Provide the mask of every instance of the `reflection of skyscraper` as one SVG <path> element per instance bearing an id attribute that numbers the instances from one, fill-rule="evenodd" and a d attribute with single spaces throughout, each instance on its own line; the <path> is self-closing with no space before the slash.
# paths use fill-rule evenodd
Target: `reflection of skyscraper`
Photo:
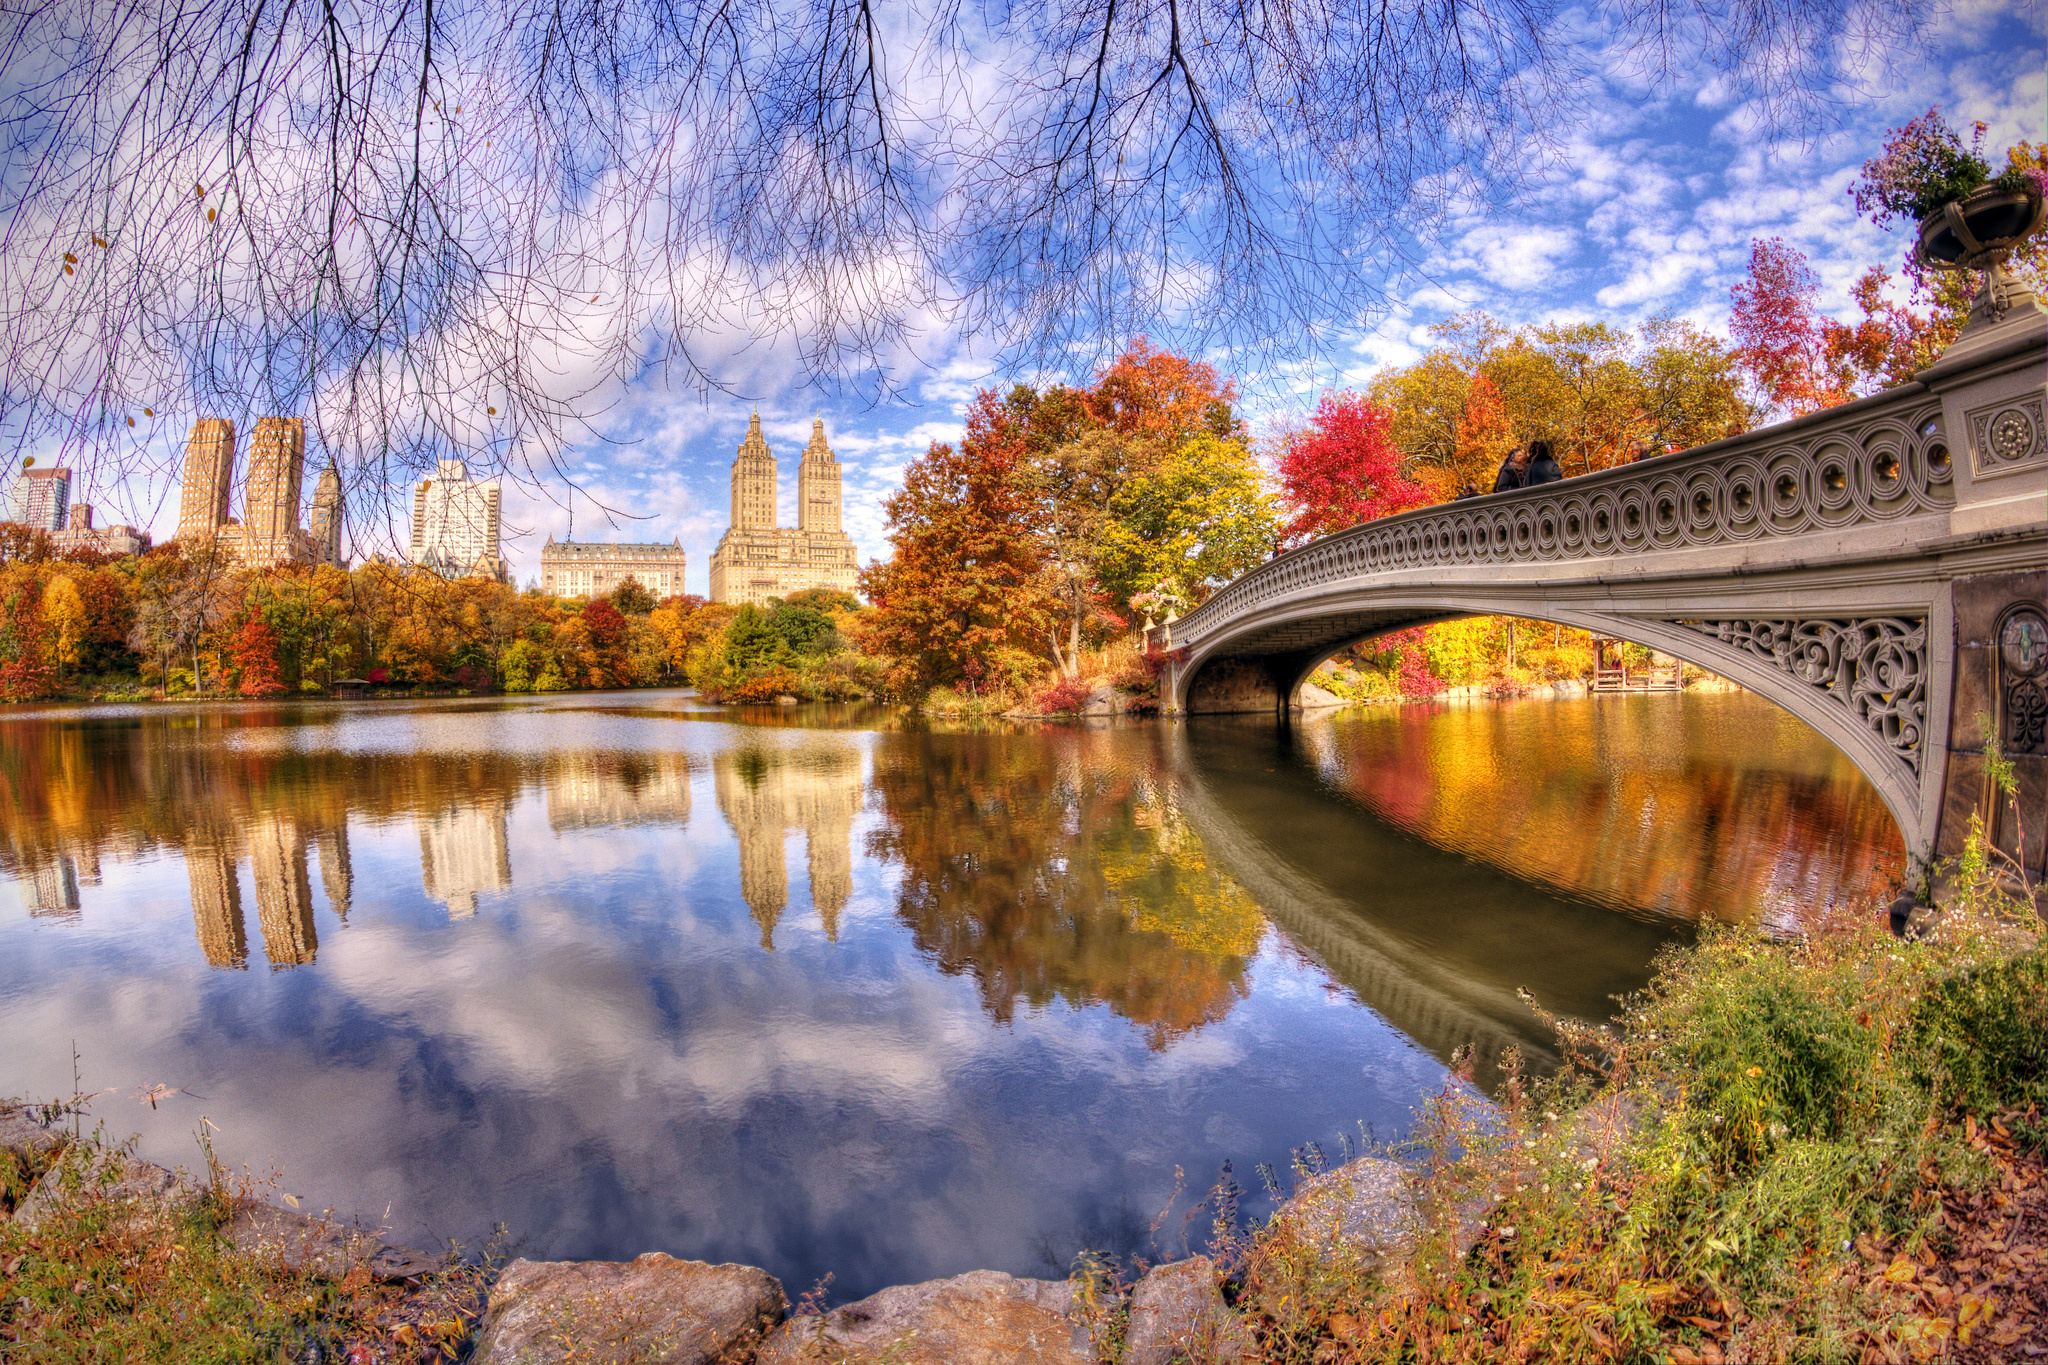
<path id="1" fill-rule="evenodd" d="M 76 865 L 71 857 L 61 856 L 35 865 L 23 885 L 28 911 L 32 916 L 70 918 L 79 914 L 80 905 Z"/>
<path id="2" fill-rule="evenodd" d="M 307 839 L 295 820 L 269 812 L 253 822 L 249 840 L 260 924 L 267 956 L 274 969 L 312 963 L 318 948 L 312 910 L 312 896 L 306 861 Z"/>
<path id="3" fill-rule="evenodd" d="M 818 747 L 787 756 L 749 751 L 719 754 L 713 768 L 718 804 L 739 839 L 741 892 L 761 929 L 763 949 L 772 950 L 772 934 L 789 896 L 783 839 L 792 826 L 805 831 L 811 896 L 828 938 L 836 940 L 838 915 L 851 895 L 851 822 L 862 801 L 861 762 L 855 749 Z"/>
<path id="4" fill-rule="evenodd" d="M 508 888 L 511 883 L 504 800 L 499 799 L 472 806 L 458 807 L 419 821 L 422 855 L 422 879 L 427 894 L 446 904 L 452 917 L 464 917 L 475 914 L 478 893 Z"/>
<path id="5" fill-rule="evenodd" d="M 556 830 L 636 823 L 687 823 L 690 810 L 690 773 L 687 758 L 682 754 L 664 753 L 626 757 L 607 755 L 569 755 L 550 765 L 546 780 L 548 819 Z"/>
<path id="6" fill-rule="evenodd" d="M 345 920 L 351 907 L 352 889 L 352 870 L 346 823 L 341 823 L 318 832 L 317 838 L 323 886 L 331 907 L 338 918 Z"/>
<path id="7" fill-rule="evenodd" d="M 246 967 L 247 947 L 233 850 L 224 843 L 202 836 L 187 843 L 185 852 L 197 938 L 209 963 L 216 967 L 239 968 Z"/>

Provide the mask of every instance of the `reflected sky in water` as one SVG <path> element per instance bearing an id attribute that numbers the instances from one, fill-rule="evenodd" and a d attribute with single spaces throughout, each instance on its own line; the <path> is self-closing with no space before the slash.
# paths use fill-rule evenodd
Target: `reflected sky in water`
<path id="1" fill-rule="evenodd" d="M 0 720 L 0 915 L 0 1094 L 68 1093 L 74 1038 L 100 1114 L 159 1160 L 191 1163 L 201 1115 L 219 1125 L 218 1152 L 314 1204 L 386 1221 L 398 1240 L 475 1242 L 501 1221 L 525 1255 L 622 1258 L 647 1250 L 764 1265 L 798 1292 L 831 1271 L 835 1298 L 981 1266 L 1047 1275 L 1085 1244 L 1155 1256 L 1180 1254 L 1189 1200 L 1228 1160 L 1245 1185 L 1305 1143 L 1401 1134 L 1454 1047 L 1549 1049 L 1514 988 L 1581 1015 L 1640 985 L 1653 952 L 1699 916 L 1791 915 L 1827 896 L 1863 894 L 1890 830 L 1875 796 L 1824 743 L 1751 698 L 1666 698 L 1353 713 L 1287 729 L 1227 720 L 1100 729 L 932 730 L 881 708 L 722 713 L 673 693 L 496 702 L 13 711 Z M 186 1091 L 153 1111 L 133 1097 L 160 1082 Z"/>

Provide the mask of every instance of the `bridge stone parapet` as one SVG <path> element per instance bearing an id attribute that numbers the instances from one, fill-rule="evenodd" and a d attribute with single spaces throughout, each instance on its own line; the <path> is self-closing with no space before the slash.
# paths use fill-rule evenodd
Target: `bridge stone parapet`
<path id="1" fill-rule="evenodd" d="M 1558 622 L 1647 644 L 1762 693 L 1806 720 L 1844 751 L 1879 789 L 1913 852 L 1926 858 L 1957 848 L 1972 809 L 1983 812 L 1998 844 L 2017 852 L 2024 824 L 2027 861 L 2038 869 L 2048 842 L 2048 746 L 2037 738 L 2048 713 L 2048 642 L 2029 644 L 2048 629 L 2048 417 L 2043 408 L 2048 312 L 2026 299 L 1999 321 L 1980 320 L 1913 383 L 1725 441 L 1531 489 L 1456 502 L 1356 526 L 1282 555 L 1218 590 L 1196 609 L 1150 637 L 1172 660 L 1161 682 L 1166 711 L 1285 711 L 1309 672 L 1338 648 L 1384 631 L 1471 615 L 1504 614 Z M 1994 815 L 1985 789 L 1989 740 L 2019 762 L 2023 819 Z"/>

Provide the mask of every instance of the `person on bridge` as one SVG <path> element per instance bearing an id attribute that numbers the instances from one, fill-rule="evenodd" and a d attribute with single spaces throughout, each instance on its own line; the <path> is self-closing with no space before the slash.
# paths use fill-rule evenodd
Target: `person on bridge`
<path id="1" fill-rule="evenodd" d="M 1550 441 L 1538 439 L 1531 442 L 1528 448 L 1528 456 L 1523 481 L 1523 487 L 1531 487 L 1563 480 L 1564 474 L 1554 457 Z"/>
<path id="2" fill-rule="evenodd" d="M 1491 491 L 1495 493 L 1520 489 L 1525 484 L 1525 468 L 1528 458 L 1527 450 L 1518 447 L 1508 453 L 1501 466 Z"/>

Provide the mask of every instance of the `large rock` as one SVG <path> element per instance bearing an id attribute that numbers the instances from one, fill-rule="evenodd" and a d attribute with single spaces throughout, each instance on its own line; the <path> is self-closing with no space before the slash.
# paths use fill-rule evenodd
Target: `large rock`
<path id="1" fill-rule="evenodd" d="M 792 1319 L 768 1338 L 757 1357 L 757 1365 L 885 1365 L 1096 1365 L 1089 1323 L 1079 1309 L 1071 1282 L 1021 1280 L 1000 1272 L 982 1270 L 923 1284 L 894 1286 L 827 1314 Z"/>
<path id="2" fill-rule="evenodd" d="M 1382 1259 L 1404 1255 L 1423 1226 L 1423 1210 L 1407 1170 L 1398 1162 L 1376 1157 L 1361 1157 L 1304 1183 L 1275 1216 L 1275 1222 L 1309 1245 L 1323 1249 L 1344 1245 L 1366 1255 Z"/>
<path id="3" fill-rule="evenodd" d="M 1304 681 L 1297 689 L 1295 704 L 1305 710 L 1327 709 L 1351 705 L 1349 699 L 1334 693 L 1313 682 Z"/>
<path id="4" fill-rule="evenodd" d="M 758 1267 L 679 1260 L 659 1252 L 643 1254 L 631 1262 L 539 1262 L 520 1259 L 507 1266 L 492 1289 L 474 1362 L 478 1365 L 683 1365 L 721 1365 L 741 1359 L 762 1333 L 781 1321 L 788 1305 L 780 1283 Z"/>
<path id="5" fill-rule="evenodd" d="M 445 1265 L 445 1259 L 383 1242 L 379 1237 L 323 1217 L 314 1217 L 258 1203 L 238 1204 L 224 1229 L 227 1239 L 241 1252 L 273 1258 L 286 1268 L 338 1279 L 360 1262 L 367 1262 L 373 1275 L 387 1282 L 398 1282 L 425 1276 Z"/>
<path id="6" fill-rule="evenodd" d="M 1128 1323 L 1120 1365 L 1250 1365 L 1260 1359 L 1257 1347 L 1246 1326 L 1227 1308 L 1217 1285 L 1214 1267 L 1207 1258 L 1199 1256 L 1155 1268 L 1143 1277 L 1132 1292 Z"/>
<path id="7" fill-rule="evenodd" d="M 66 1140 L 65 1135 L 38 1122 L 27 1111 L 17 1107 L 0 1105 L 0 1151 L 27 1162 L 37 1160 L 62 1145 Z"/>
<path id="8" fill-rule="evenodd" d="M 114 1150 L 92 1150 L 77 1146 L 40 1178 L 15 1213 L 16 1221 L 33 1230 L 59 1212 L 81 1209 L 99 1203 L 124 1206 L 132 1217 L 150 1223 L 180 1216 L 199 1200 L 205 1190 L 182 1173 Z"/>

